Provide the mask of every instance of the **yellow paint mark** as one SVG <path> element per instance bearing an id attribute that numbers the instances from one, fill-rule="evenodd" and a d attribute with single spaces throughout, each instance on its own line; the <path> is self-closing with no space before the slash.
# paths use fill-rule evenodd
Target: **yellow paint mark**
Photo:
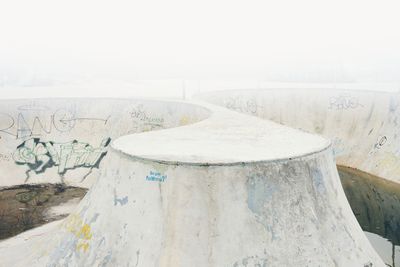
<path id="1" fill-rule="evenodd" d="M 180 120 L 180 124 L 181 126 L 184 125 L 190 124 L 192 120 L 187 116 L 183 116 Z"/>
<path id="2" fill-rule="evenodd" d="M 400 159 L 400 158 L 393 154 L 393 153 L 386 152 L 381 156 L 383 157 L 378 158 L 377 163 L 378 166 L 382 168 L 380 169 L 390 170 L 392 173 L 396 174 L 400 174 L 400 166 L 398 163 Z"/>
<path id="3" fill-rule="evenodd" d="M 76 249 L 79 251 L 81 248 L 85 253 L 89 247 L 89 244 L 85 242 L 81 242 L 83 243 L 78 243 Z"/>
<path id="4" fill-rule="evenodd" d="M 84 224 L 81 228 L 78 234 L 78 236 L 79 236 L 84 239 L 87 240 L 91 239 L 92 235 L 90 231 L 91 231 L 91 229 L 89 225 L 88 224 Z"/>
<path id="5" fill-rule="evenodd" d="M 78 250 L 82 249 L 85 253 L 89 247 L 89 243 L 88 242 L 92 237 L 91 229 L 90 225 L 84 223 L 82 219 L 76 214 L 71 214 L 67 219 L 64 224 L 65 229 L 71 233 L 78 239 L 80 239 L 77 244 L 76 249 Z"/>

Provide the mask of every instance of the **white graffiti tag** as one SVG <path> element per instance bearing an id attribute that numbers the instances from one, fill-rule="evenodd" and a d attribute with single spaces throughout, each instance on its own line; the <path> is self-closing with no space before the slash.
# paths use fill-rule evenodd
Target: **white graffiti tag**
<path id="1" fill-rule="evenodd" d="M 43 142 L 38 138 L 33 138 L 24 142 L 19 146 L 17 148 L 13 155 L 14 161 L 18 164 L 27 164 L 29 168 L 37 173 L 43 172 L 48 168 L 55 166 L 58 166 L 58 174 L 64 174 L 67 170 L 79 167 L 96 167 L 102 158 L 107 152 L 106 148 L 110 142 L 110 138 L 107 138 L 102 141 L 99 147 L 94 147 L 87 143 L 79 142 L 75 140 L 71 142 L 63 143 Z"/>

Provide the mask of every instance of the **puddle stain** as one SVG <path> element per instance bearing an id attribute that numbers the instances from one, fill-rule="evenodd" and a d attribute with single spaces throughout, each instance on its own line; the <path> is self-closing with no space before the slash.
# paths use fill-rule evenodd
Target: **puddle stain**
<path id="1" fill-rule="evenodd" d="M 400 242 L 400 185 L 396 183 L 350 168 L 338 166 L 338 171 L 346 196 L 355 215 L 361 227 L 364 231 L 379 235 L 392 244 L 390 251 L 382 251 L 383 249 L 378 242 L 371 242 L 376 251 L 382 256 L 383 252 L 386 254 L 392 255 L 393 259 L 385 260 L 388 266 L 400 266 L 400 252 L 399 248 Z"/>
<path id="2" fill-rule="evenodd" d="M 52 207 L 56 207 L 65 203 L 73 199 L 82 199 L 86 193 L 88 189 L 67 186 L 62 184 L 47 184 L 35 185 L 26 184 L 5 188 L 0 190 L 0 239 L 8 238 L 25 231 L 62 218 L 66 217 L 68 213 L 59 213 L 53 214 L 48 212 Z"/>

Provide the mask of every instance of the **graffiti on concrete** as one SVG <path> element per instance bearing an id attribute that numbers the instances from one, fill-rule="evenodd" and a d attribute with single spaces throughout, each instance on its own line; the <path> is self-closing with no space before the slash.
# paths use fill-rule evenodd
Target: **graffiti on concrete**
<path id="1" fill-rule="evenodd" d="M 17 164 L 26 165 L 30 168 L 27 173 L 27 180 L 29 177 L 29 172 L 33 170 L 36 174 L 44 172 L 47 168 L 58 167 L 58 173 L 62 175 L 68 170 L 80 167 L 92 168 L 94 167 L 98 168 L 100 162 L 107 152 L 107 147 L 111 140 L 110 138 L 104 138 L 99 147 L 94 147 L 87 143 L 79 142 L 75 140 L 65 143 L 57 143 L 49 141 L 42 141 L 38 138 L 32 138 L 25 141 L 17 147 L 16 151 L 13 154 L 13 159 Z"/>
<path id="2" fill-rule="evenodd" d="M 9 155 L 1 154 L 0 152 L 0 161 L 10 161 L 11 157 Z"/>
<path id="3" fill-rule="evenodd" d="M 93 236 L 91 228 L 89 224 L 84 222 L 80 216 L 76 214 L 71 214 L 63 223 L 64 228 L 69 232 L 77 239 L 76 245 L 76 249 L 79 253 L 79 251 L 86 252 L 89 248 L 90 244 L 89 244 L 92 237 Z"/>
<path id="4" fill-rule="evenodd" d="M 164 123 L 164 118 L 160 117 L 155 117 L 148 114 L 144 109 L 143 105 L 139 105 L 137 106 L 132 108 L 132 110 L 130 113 L 131 118 L 135 120 L 135 121 L 139 121 L 143 124 L 150 127 L 152 128 L 148 130 L 150 130 L 158 128 L 162 128 Z"/>
<path id="5" fill-rule="evenodd" d="M 20 111 L 15 117 L 11 115 L 4 113 L 0 114 L 1 122 L 0 128 L 0 132 L 14 136 L 18 139 L 25 138 L 33 136 L 40 136 L 43 134 L 51 134 L 54 129 L 60 132 L 67 132 L 74 128 L 75 124 L 75 120 L 71 120 L 74 116 L 74 114 L 67 110 L 61 109 L 53 113 L 49 113 L 49 115 L 44 115 L 41 113 L 33 113 L 28 116 Z"/>
<path id="6" fill-rule="evenodd" d="M 32 137 L 39 137 L 47 134 L 51 134 L 54 130 L 61 133 L 68 132 L 75 128 L 77 121 L 97 121 L 106 125 L 110 117 L 104 118 L 81 117 L 77 117 L 75 113 L 66 109 L 59 109 L 54 112 L 47 112 L 44 114 L 45 109 L 39 110 L 33 110 L 28 114 L 24 113 L 28 111 L 25 107 L 15 117 L 5 113 L 0 113 L 0 132 L 6 134 L 16 137 L 16 139 L 20 139 Z"/>
<path id="7" fill-rule="evenodd" d="M 258 107 L 256 99 L 245 99 L 244 97 L 236 96 L 238 97 L 233 97 L 229 98 L 225 104 L 226 108 L 240 112 L 244 113 L 253 114 L 257 114 L 259 106 Z"/>
<path id="8" fill-rule="evenodd" d="M 385 136 L 383 136 L 379 138 L 378 139 L 374 146 L 375 149 L 379 149 L 383 147 L 383 146 L 387 141 L 387 137 Z"/>
<path id="9" fill-rule="evenodd" d="M 358 98 L 347 95 L 340 95 L 342 96 L 332 97 L 330 98 L 329 103 L 329 109 L 343 110 L 354 109 L 359 108 L 357 107 L 362 107 L 364 106 L 360 103 Z"/>
<path id="10" fill-rule="evenodd" d="M 242 259 L 238 261 L 233 264 L 233 267 L 265 267 L 269 266 L 268 261 L 268 259 L 263 257 L 260 257 L 256 255 L 257 256 L 250 256 Z"/>
<path id="11" fill-rule="evenodd" d="M 162 175 L 160 172 L 150 171 L 150 174 L 146 176 L 146 180 L 149 181 L 156 181 L 163 182 L 167 179 L 167 175 Z"/>

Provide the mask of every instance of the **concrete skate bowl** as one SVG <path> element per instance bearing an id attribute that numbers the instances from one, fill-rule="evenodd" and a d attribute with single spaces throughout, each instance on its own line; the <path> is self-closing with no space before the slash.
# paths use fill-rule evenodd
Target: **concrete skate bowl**
<path id="1" fill-rule="evenodd" d="M 76 100 L 43 100 L 6 102 L 2 108 L 7 111 L 2 119 L 6 133 L 9 161 L 16 161 L 2 167 L 3 174 L 16 175 L 21 182 L 39 182 L 55 177 L 44 175 L 50 170 L 60 175 L 59 181 L 83 183 L 92 175 L 97 178 L 75 211 L 64 220 L 51 223 L 0 242 L 1 266 L 213 266 L 385 266 L 371 246 L 357 222 L 345 197 L 338 175 L 329 140 L 266 120 L 230 111 L 224 108 L 202 103 L 195 104 L 144 100 Z M 60 164 L 71 158 L 71 152 L 81 148 L 80 143 L 89 150 L 92 161 L 78 157 L 68 164 Z M 69 172 L 80 169 L 93 169 L 90 175 L 66 176 Z M 20 119 L 20 110 L 30 110 L 29 123 L 26 118 Z M 36 112 L 49 115 L 46 126 Z M 20 129 L 11 121 L 29 124 Z M 42 135 L 27 143 L 43 129 L 48 129 Z M 51 122 L 58 132 L 49 131 Z M 161 122 L 164 117 L 162 127 L 151 128 Z M 108 148 L 106 157 L 98 157 Z M 137 112 L 139 104 L 144 112 Z M 43 165 L 48 157 L 52 160 Z"/>
<path id="2" fill-rule="evenodd" d="M 400 95 L 396 93 L 333 89 L 267 89 L 263 90 L 241 90 L 219 91 L 199 95 L 198 98 L 214 104 L 222 106 L 235 111 L 270 120 L 292 127 L 321 135 L 331 140 L 337 164 L 344 167 L 338 168 L 342 175 L 342 183 L 354 212 L 365 231 L 372 232 L 390 240 L 388 257 L 393 257 L 390 261 L 391 266 L 395 260 L 399 264 L 400 246 L 400 144 L 399 139 L 400 129 L 399 125 L 400 113 Z M 393 258 L 396 253 L 397 261 Z"/>

